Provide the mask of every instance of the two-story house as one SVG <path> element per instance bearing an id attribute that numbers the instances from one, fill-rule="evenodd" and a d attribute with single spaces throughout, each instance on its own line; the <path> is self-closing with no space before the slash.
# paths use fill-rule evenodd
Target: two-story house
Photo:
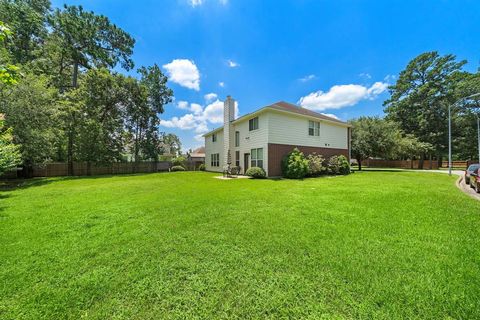
<path id="1" fill-rule="evenodd" d="M 224 126 L 211 131 L 205 134 L 205 160 L 206 170 L 222 172 L 227 164 L 229 152 L 231 165 L 241 167 L 241 172 L 245 172 L 251 166 L 263 167 L 269 177 L 282 176 L 281 164 L 283 157 L 296 147 L 306 155 L 315 152 L 327 158 L 334 155 L 344 155 L 350 159 L 350 135 L 351 126 L 347 123 L 301 107 L 285 102 L 278 102 L 264 107 L 256 111 L 235 119 L 234 114 L 235 100 L 228 96 L 224 103 Z"/>

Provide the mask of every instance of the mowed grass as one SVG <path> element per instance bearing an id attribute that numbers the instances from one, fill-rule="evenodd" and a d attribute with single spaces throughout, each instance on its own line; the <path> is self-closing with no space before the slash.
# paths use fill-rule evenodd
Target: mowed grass
<path id="1" fill-rule="evenodd" d="M 32 180 L 22 188 L 0 193 L 0 319 L 187 319 L 230 318 L 393 319 L 410 318 L 433 319 L 479 319 L 480 313 L 480 203 L 461 193 L 454 185 L 455 178 L 440 174 L 404 172 L 363 172 L 344 177 L 332 177 L 302 180 L 217 180 L 212 173 L 171 173 L 106 177 Z"/>

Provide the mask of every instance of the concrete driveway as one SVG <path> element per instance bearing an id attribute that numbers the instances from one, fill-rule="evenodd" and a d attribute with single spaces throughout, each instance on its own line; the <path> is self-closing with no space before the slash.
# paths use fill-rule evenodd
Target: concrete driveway
<path id="1" fill-rule="evenodd" d="M 480 194 L 475 192 L 474 189 L 470 188 L 470 186 L 465 183 L 463 175 L 461 176 L 460 176 L 456 183 L 457 187 L 464 192 L 474 198 L 478 200 L 480 200 Z"/>

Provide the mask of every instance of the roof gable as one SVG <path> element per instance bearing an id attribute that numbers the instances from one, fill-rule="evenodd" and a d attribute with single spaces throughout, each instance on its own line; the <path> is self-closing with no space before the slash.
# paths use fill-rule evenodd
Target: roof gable
<path id="1" fill-rule="evenodd" d="M 232 121 L 234 123 L 245 121 L 257 115 L 270 109 L 297 114 L 302 116 L 314 118 L 335 123 L 345 126 L 351 126 L 348 123 L 325 115 L 284 101 L 280 101 L 270 105 L 266 106 L 255 111 L 242 116 Z M 223 126 L 215 129 L 203 135 L 204 137 L 210 135 L 223 129 Z"/>
<path id="2" fill-rule="evenodd" d="M 282 101 L 281 101 L 268 106 L 271 108 L 277 110 L 290 112 L 306 116 L 317 118 L 323 120 L 331 121 L 334 122 L 342 124 L 347 124 L 346 122 L 321 114 L 299 106 Z"/>

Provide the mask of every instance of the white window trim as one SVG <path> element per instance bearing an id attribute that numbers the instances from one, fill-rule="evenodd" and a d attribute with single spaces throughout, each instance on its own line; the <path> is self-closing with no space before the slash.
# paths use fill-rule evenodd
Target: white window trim
<path id="1" fill-rule="evenodd" d="M 311 136 L 315 136 L 319 137 L 320 135 L 320 122 L 316 121 L 309 120 L 308 123 L 308 135 Z M 310 130 L 313 129 L 313 134 L 314 135 L 310 134 Z"/>
<path id="2" fill-rule="evenodd" d="M 254 131 L 259 129 L 259 117 L 258 116 L 251 119 L 249 119 L 249 131 Z M 251 129 L 250 126 L 250 125 L 251 120 L 253 124 L 254 122 L 255 118 L 256 120 L 256 128 Z"/>
<path id="3" fill-rule="evenodd" d="M 250 166 L 253 167 L 259 167 L 264 168 L 264 148 L 254 148 L 250 150 Z M 258 156 L 258 151 L 261 150 L 262 156 L 260 159 Z M 261 166 L 258 165 L 259 161 L 261 161 Z M 253 156 L 255 153 L 255 157 Z"/>

